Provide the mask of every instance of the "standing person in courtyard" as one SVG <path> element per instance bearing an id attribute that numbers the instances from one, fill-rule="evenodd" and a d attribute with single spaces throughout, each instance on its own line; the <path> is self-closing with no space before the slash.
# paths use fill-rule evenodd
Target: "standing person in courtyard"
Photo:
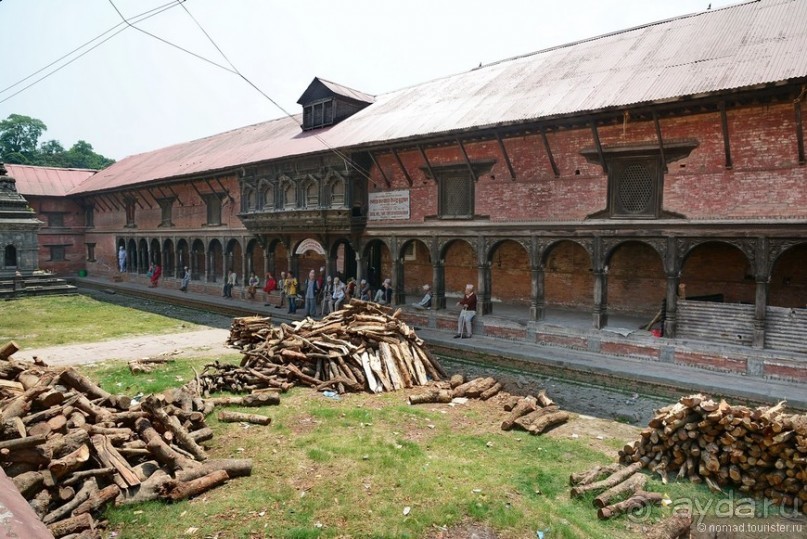
<path id="1" fill-rule="evenodd" d="M 184 273 L 181 281 L 181 285 L 179 289 L 180 291 L 187 292 L 188 288 L 191 278 L 191 273 L 188 267 L 186 265 L 184 268 Z"/>
<path id="2" fill-rule="evenodd" d="M 332 299 L 333 291 L 333 278 L 329 275 L 326 276 L 324 284 L 320 292 L 321 314 L 322 318 L 331 312 Z"/>
<path id="3" fill-rule="evenodd" d="M 456 305 L 462 307 L 458 319 L 458 328 L 457 333 L 454 338 L 472 338 L 472 321 L 476 314 L 477 302 L 477 297 L 474 291 L 474 286 L 471 284 L 466 284 L 465 291 L 463 298 Z"/>
<path id="4" fill-rule="evenodd" d="M 237 277 L 235 271 L 229 270 L 224 284 L 223 297 L 232 298 L 232 289 L 236 286 L 237 282 Z"/>
<path id="5" fill-rule="evenodd" d="M 152 273 L 150 279 L 150 284 L 149 286 L 154 288 L 158 286 L 159 282 L 159 279 L 161 275 L 161 264 L 155 264 L 153 268 Z"/>
<path id="6" fill-rule="evenodd" d="M 290 271 L 284 280 L 284 288 L 288 304 L 288 313 L 292 314 L 296 313 L 297 305 L 298 281 Z"/>
<path id="7" fill-rule="evenodd" d="M 126 271 L 127 254 L 125 250 L 124 246 L 120 246 L 118 253 L 118 261 L 119 271 L 122 273 Z"/>
<path id="8" fill-rule="evenodd" d="M 282 270 L 280 278 L 277 282 L 277 287 L 280 292 L 280 301 L 276 308 L 283 308 L 286 295 L 285 283 L 286 277 L 286 272 Z"/>
<path id="9" fill-rule="evenodd" d="M 317 309 L 317 298 L 319 291 L 319 287 L 315 272 L 312 268 L 309 273 L 304 285 L 305 294 L 304 295 L 306 316 L 312 317 L 312 318 L 316 317 Z"/>

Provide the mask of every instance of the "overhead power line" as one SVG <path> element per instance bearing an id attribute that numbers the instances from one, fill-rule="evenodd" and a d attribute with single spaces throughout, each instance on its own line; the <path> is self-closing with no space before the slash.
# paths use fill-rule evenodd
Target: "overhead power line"
<path id="1" fill-rule="evenodd" d="M 115 25 L 43 67 L 5 88 L 0 90 L 0 94 L 5 93 L 62 61 L 113 31 L 114 33 L 84 51 L 68 61 L 60 65 L 21 89 L 2 99 L 0 104 L 12 98 L 51 76 L 66 67 L 126 29 L 127 25 L 122 22 Z M 136 22 L 140 22 L 173 8 L 177 7 L 176 3 L 173 1 L 140 13 L 132 18 Z"/>

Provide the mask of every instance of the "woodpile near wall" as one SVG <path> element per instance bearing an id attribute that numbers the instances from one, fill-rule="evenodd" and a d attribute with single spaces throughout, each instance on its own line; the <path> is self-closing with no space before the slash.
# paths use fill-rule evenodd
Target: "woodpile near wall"
<path id="1" fill-rule="evenodd" d="M 175 501 L 200 494 L 232 478 L 251 474 L 252 462 L 247 459 L 211 460 L 201 444 L 212 437 L 212 431 L 205 425 L 205 414 L 213 409 L 213 403 L 206 403 L 194 389 L 194 383 L 161 395 L 153 395 L 136 404 L 127 396 L 110 394 L 72 368 L 51 368 L 40 362 L 36 363 L 13 360 L 6 344 L 0 360 L 0 465 L 54 536 L 100 537 L 99 524 L 95 519 L 109 503 L 130 503 L 158 499 Z"/>
<path id="2" fill-rule="evenodd" d="M 697 394 L 683 397 L 674 405 L 660 409 L 641 434 L 640 439 L 624 447 L 620 452 L 620 460 L 625 463 L 636 463 L 660 474 L 665 481 L 670 472 L 681 478 L 686 477 L 697 483 L 706 482 L 712 490 L 719 491 L 726 485 L 753 496 L 762 496 L 788 506 L 803 506 L 807 501 L 807 415 L 787 414 L 783 403 L 770 407 L 751 408 L 744 406 L 731 406 L 724 400 L 716 401 L 704 395 Z"/>
<path id="3" fill-rule="evenodd" d="M 445 372 L 412 328 L 400 319 L 401 309 L 394 312 L 387 307 L 354 299 L 341 309 L 317 321 L 308 318 L 290 325 L 271 326 L 269 319 L 262 317 L 237 318 L 233 321 L 229 342 L 245 352 L 239 370 L 231 370 L 231 376 L 238 378 L 243 386 L 252 388 L 272 386 L 280 388 L 284 382 L 305 385 L 320 390 L 330 388 L 340 393 L 361 391 L 380 392 L 420 386 L 445 377 Z M 222 386 L 207 386 L 203 381 L 204 391 L 220 390 Z"/>

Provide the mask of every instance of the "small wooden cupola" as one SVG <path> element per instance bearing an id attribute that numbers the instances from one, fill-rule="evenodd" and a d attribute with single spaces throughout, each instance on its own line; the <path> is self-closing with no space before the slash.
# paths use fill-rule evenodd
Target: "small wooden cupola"
<path id="1" fill-rule="evenodd" d="M 296 103 L 303 105 L 303 131 L 332 125 L 354 114 L 374 102 L 374 96 L 316 77 L 311 83 Z"/>

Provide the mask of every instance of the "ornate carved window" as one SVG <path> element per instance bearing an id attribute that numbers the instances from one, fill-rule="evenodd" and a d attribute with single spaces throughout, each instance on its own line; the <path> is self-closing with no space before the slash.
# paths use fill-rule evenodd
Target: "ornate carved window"
<path id="1" fill-rule="evenodd" d="M 297 206 L 296 185 L 292 181 L 288 181 L 283 184 L 283 208 L 288 210 L 289 209 L 295 209 Z"/>
<path id="2" fill-rule="evenodd" d="M 305 194 L 305 198 L 304 203 L 306 208 L 315 208 L 319 206 L 319 185 L 316 181 L 311 181 L 306 185 Z"/>
<path id="3" fill-rule="evenodd" d="M 333 207 L 340 207 L 345 205 L 345 184 L 344 180 L 340 178 L 336 178 L 331 181 L 330 186 L 330 205 Z"/>
<path id="4" fill-rule="evenodd" d="M 276 209 L 275 204 L 275 194 L 274 186 L 270 184 L 266 184 L 263 188 L 261 192 L 261 206 L 263 210 L 271 211 Z"/>
<path id="5" fill-rule="evenodd" d="M 469 219 L 473 217 L 474 211 L 474 180 L 467 171 L 445 171 L 438 175 L 438 217 L 445 219 Z"/>

